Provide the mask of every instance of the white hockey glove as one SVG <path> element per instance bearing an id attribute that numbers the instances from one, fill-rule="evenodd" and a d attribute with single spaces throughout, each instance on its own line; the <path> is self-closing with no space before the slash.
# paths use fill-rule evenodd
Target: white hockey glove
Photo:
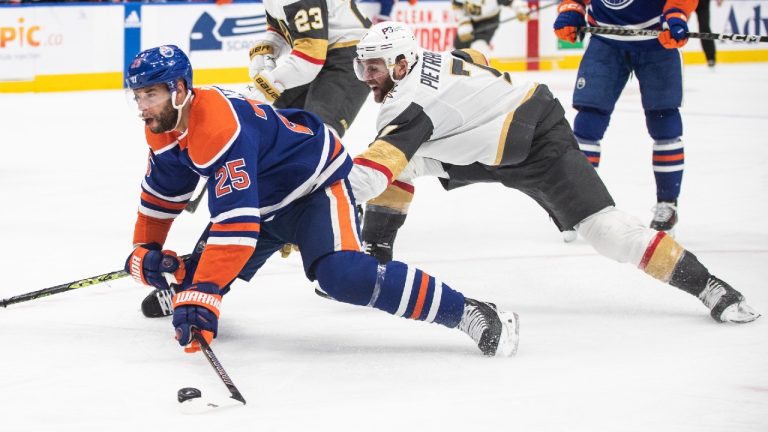
<path id="1" fill-rule="evenodd" d="M 528 6 L 528 2 L 524 0 L 513 0 L 511 6 L 512 10 L 515 15 L 517 20 L 523 22 L 528 21 L 530 13 L 530 9 Z"/>
<path id="2" fill-rule="evenodd" d="M 468 42 L 472 40 L 474 36 L 473 34 L 474 28 L 472 22 L 468 20 L 469 21 L 464 21 L 460 23 L 457 28 L 457 36 L 460 42 Z"/>
<path id="3" fill-rule="evenodd" d="M 278 48 L 269 42 L 267 41 L 259 41 L 249 51 L 250 60 L 249 69 L 249 75 L 253 80 L 260 73 L 263 71 L 272 71 L 276 66 L 276 60 L 278 53 Z"/>
<path id="4" fill-rule="evenodd" d="M 252 94 L 255 98 L 266 101 L 271 104 L 277 100 L 285 89 L 285 88 L 280 82 L 276 81 L 271 72 L 264 70 L 254 76 L 253 79 L 255 88 Z"/>

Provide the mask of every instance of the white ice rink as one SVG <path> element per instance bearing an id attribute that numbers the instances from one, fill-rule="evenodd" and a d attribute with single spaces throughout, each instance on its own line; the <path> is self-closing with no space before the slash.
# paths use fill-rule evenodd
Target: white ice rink
<path id="1" fill-rule="evenodd" d="M 433 273 L 470 297 L 492 301 L 522 317 L 519 355 L 512 358 L 484 358 L 471 340 L 459 331 L 393 317 L 379 311 L 340 304 L 317 297 L 302 272 L 298 256 L 272 258 L 251 283 L 240 283 L 224 298 L 219 337 L 212 346 L 248 402 L 247 406 L 199 416 L 184 416 L 177 411 L 176 389 L 193 385 L 208 395 L 227 396 L 226 390 L 201 354 L 186 355 L 173 339 L 170 319 L 144 319 L 138 306 L 148 291 L 127 278 L 0 309 L 0 432 L 91 431 L 509 431 L 533 432 L 768 431 L 768 316 L 742 326 L 716 324 L 699 300 L 631 268 L 600 257 L 582 240 L 566 246 L 543 210 L 521 193 L 495 185 L 479 185 L 446 193 L 434 179 L 421 179 L 408 221 L 397 239 L 396 257 Z M 128 255 L 147 150 L 141 125 L 128 110 L 120 90 L 76 93 L 0 95 L 0 194 L 1 202 L 0 299 L 119 269 Z M 677 238 L 716 274 L 744 293 L 754 308 L 768 314 L 768 64 L 686 68 L 684 110 L 686 161 Z M 605 139 L 601 173 L 619 207 L 649 223 L 655 194 L 651 163 L 651 139 L 647 136 L 637 83 L 631 82 L 622 96 Z M 203 205 L 195 215 L 184 213 L 173 227 L 167 247 L 189 253 L 208 215 Z M 374 134 L 375 104 L 369 102 L 344 140 L 353 155 L 363 149 Z M 516 78 L 546 82 L 568 108 L 575 71 L 517 74 Z"/>

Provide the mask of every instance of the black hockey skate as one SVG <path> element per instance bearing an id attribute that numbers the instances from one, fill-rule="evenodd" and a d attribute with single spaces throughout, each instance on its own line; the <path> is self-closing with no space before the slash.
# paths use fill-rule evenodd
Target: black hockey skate
<path id="1" fill-rule="evenodd" d="M 173 313 L 172 298 L 175 293 L 175 289 L 178 285 L 172 284 L 170 289 L 166 290 L 155 289 L 148 295 L 144 299 L 141 304 L 141 310 L 144 316 L 150 318 L 158 318 L 172 315 Z"/>
<path id="2" fill-rule="evenodd" d="M 517 352 L 519 337 L 519 319 L 516 313 L 498 312 L 494 304 L 479 301 L 465 297 L 464 311 L 458 328 L 474 340 L 485 356 L 511 356 Z"/>
<path id="3" fill-rule="evenodd" d="M 745 323 L 753 321 L 762 316 L 749 306 L 746 303 L 744 296 L 725 282 L 714 276 L 710 275 L 704 289 L 698 296 L 701 301 L 710 309 L 712 318 L 719 322 Z"/>
<path id="4" fill-rule="evenodd" d="M 677 208 L 677 200 L 673 202 L 659 201 L 653 208 L 654 216 L 650 224 L 650 228 L 659 231 L 664 231 L 671 235 L 674 234 L 673 229 L 678 221 Z"/>

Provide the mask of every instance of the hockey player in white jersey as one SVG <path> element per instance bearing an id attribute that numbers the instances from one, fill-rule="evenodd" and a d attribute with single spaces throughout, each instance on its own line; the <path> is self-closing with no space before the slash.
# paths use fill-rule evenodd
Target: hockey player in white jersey
<path id="1" fill-rule="evenodd" d="M 526 1 L 522 0 L 452 0 L 452 6 L 458 22 L 456 37 L 454 39 L 454 48 L 460 49 L 467 48 L 475 49 L 487 56 L 491 53 L 491 41 L 500 23 L 500 17 L 502 6 L 510 6 L 518 21 L 524 21 L 528 20 L 529 9 Z"/>
<path id="2" fill-rule="evenodd" d="M 377 123 L 378 135 L 368 149 L 356 157 L 350 178 L 357 202 L 367 202 L 362 237 L 370 252 L 382 262 L 392 260 L 392 247 L 397 231 L 404 221 L 414 190 L 411 180 L 420 176 L 437 176 L 447 190 L 479 182 L 495 182 L 522 191 L 544 208 L 561 230 L 575 229 L 601 254 L 617 261 L 630 263 L 651 276 L 698 297 L 710 310 L 711 317 L 720 322 L 750 322 L 761 316 L 746 304 L 744 297 L 727 283 L 709 273 L 708 269 L 670 236 L 646 227 L 637 219 L 615 208 L 614 201 L 596 172 L 579 149 L 562 107 L 545 85 L 514 80 L 507 74 L 488 67 L 483 56 L 475 51 L 431 52 L 419 48 L 410 29 L 402 23 L 386 22 L 373 26 L 357 46 L 356 75 L 372 89 L 376 101 L 382 104 Z"/>
<path id="3" fill-rule="evenodd" d="M 353 77 L 352 65 L 355 55 L 355 45 L 370 26 L 370 21 L 359 10 L 353 0 L 264 0 L 263 4 L 267 15 L 267 30 L 263 38 L 255 43 L 250 51 L 249 75 L 254 82 L 257 98 L 272 103 L 277 108 L 300 108 L 317 114 L 341 138 L 358 113 L 369 93 L 368 88 Z"/>

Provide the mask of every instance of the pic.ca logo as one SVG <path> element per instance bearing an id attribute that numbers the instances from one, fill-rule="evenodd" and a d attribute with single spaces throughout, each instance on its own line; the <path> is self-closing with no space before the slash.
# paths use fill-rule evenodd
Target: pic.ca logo
<path id="1" fill-rule="evenodd" d="M 0 27 L 0 48 L 4 48 L 8 45 L 13 45 L 21 47 L 28 46 L 36 47 L 40 45 L 40 42 L 38 33 L 40 30 L 40 26 L 34 25 L 26 27 L 24 18 L 18 18 L 18 26 L 4 26 Z"/>
<path id="2" fill-rule="evenodd" d="M 26 22 L 25 18 L 20 17 L 15 24 L 9 25 L 0 22 L 0 49 L 7 48 L 18 48 L 48 46 L 56 46 L 63 44 L 63 34 L 57 33 L 45 34 L 40 25 L 31 25 Z"/>

